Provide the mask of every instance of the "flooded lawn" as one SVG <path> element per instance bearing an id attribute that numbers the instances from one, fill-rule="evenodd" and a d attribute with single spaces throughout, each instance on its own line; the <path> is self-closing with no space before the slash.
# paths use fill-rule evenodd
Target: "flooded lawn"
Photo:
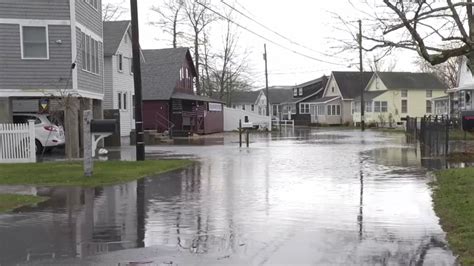
<path id="1" fill-rule="evenodd" d="M 238 149 L 237 136 L 233 135 L 201 145 L 197 144 L 147 147 L 148 157 L 162 157 L 195 158 L 200 162 L 187 169 L 127 184 L 95 189 L 67 188 L 34 188 L 36 195 L 52 197 L 47 202 L 9 214 L 0 214 L 0 264 L 78 264 L 82 263 L 126 265 L 130 263 L 168 265 L 211 264 L 270 265 L 279 264 L 340 265 L 357 264 L 382 265 L 454 265 L 456 259 L 446 245 L 445 237 L 432 208 L 431 195 L 427 177 L 416 149 L 404 144 L 403 136 L 372 132 L 303 130 L 290 133 L 252 136 L 251 148 Z"/>

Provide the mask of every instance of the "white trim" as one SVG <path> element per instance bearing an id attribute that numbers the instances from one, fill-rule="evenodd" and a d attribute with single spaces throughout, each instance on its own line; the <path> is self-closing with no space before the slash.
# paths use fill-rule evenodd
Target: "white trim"
<path id="1" fill-rule="evenodd" d="M 75 0 L 69 0 L 70 11 L 71 38 L 71 47 L 72 63 L 75 63 L 75 67 L 72 71 L 72 86 L 73 90 L 77 90 L 78 88 L 78 70 L 80 66 L 79 66 L 77 58 L 78 53 L 77 48 L 78 50 L 77 43 L 77 33 L 75 23 L 76 25 L 76 11 Z"/>
<path id="2" fill-rule="evenodd" d="M 19 24 L 28 26 L 47 25 L 62 25 L 66 26 L 71 25 L 71 21 L 69 20 L 50 20 L 30 19 L 16 19 L 0 18 L 0 24 Z"/>
<path id="3" fill-rule="evenodd" d="M 296 102 L 296 103 L 300 103 L 316 95 L 321 92 L 321 91 L 325 89 L 326 88 L 320 88 L 320 89 L 315 92 L 315 93 L 308 95 L 308 96 L 297 101 Z"/>
<path id="4" fill-rule="evenodd" d="M 83 97 L 88 98 L 103 100 L 104 94 L 102 93 L 98 93 L 81 90 L 69 90 L 63 91 L 62 95 L 59 90 L 51 89 L 38 90 L 32 89 L 31 90 L 25 89 L 14 89 L 12 90 L 0 90 L 0 97 L 60 97 L 64 95 L 64 93 L 73 94 Z"/>
<path id="5" fill-rule="evenodd" d="M 49 60 L 49 30 L 48 25 L 27 25 L 19 24 L 20 38 L 21 58 L 23 60 Z M 44 58 L 35 58 L 25 57 L 24 55 L 24 51 L 23 32 L 23 28 L 25 27 L 30 27 L 45 28 L 46 42 L 46 57 Z"/>
<path id="6" fill-rule="evenodd" d="M 325 104 L 329 103 L 335 100 L 340 99 L 342 100 L 343 99 L 339 96 L 331 96 L 336 98 L 334 98 L 329 100 L 328 100 L 324 102 L 319 102 L 313 103 L 317 105 Z"/>
<path id="7" fill-rule="evenodd" d="M 83 33 L 92 37 L 96 40 L 101 42 L 102 43 L 103 43 L 103 39 L 102 36 L 99 35 L 91 30 L 85 26 L 78 22 L 76 22 L 76 27 L 80 29 Z"/>

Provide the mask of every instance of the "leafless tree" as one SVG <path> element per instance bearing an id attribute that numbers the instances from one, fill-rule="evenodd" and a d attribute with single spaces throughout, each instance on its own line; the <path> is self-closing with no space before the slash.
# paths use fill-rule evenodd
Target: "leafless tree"
<path id="1" fill-rule="evenodd" d="M 183 12 L 184 2 L 183 0 L 166 0 L 159 6 L 154 6 L 150 9 L 157 13 L 160 19 L 156 22 L 150 22 L 151 25 L 155 25 L 160 27 L 165 33 L 171 35 L 172 40 L 171 43 L 173 48 L 177 48 L 179 44 L 179 39 L 183 38 L 185 31 L 181 28 L 185 22 L 185 17 Z"/>
<path id="2" fill-rule="evenodd" d="M 429 72 L 433 73 L 438 77 L 440 81 L 442 81 L 446 88 L 454 88 L 458 86 L 458 72 L 462 58 L 460 57 L 451 57 L 446 62 L 436 65 L 432 65 L 422 58 L 418 58 L 418 60 L 414 62 L 419 68 L 423 72 Z"/>
<path id="3" fill-rule="evenodd" d="M 368 18 L 364 23 L 370 27 L 363 33 L 363 38 L 367 45 L 363 47 L 365 51 L 401 49 L 407 49 L 417 52 L 421 57 L 432 65 L 437 65 L 445 62 L 454 57 L 467 56 L 469 65 L 472 72 L 474 64 L 474 53 L 472 53 L 474 45 L 474 17 L 472 0 L 385 0 L 381 1 L 371 0 L 361 0 L 357 1 L 349 1 L 360 13 L 364 13 Z M 375 13 L 371 14 L 364 10 L 375 10 Z"/>
<path id="4" fill-rule="evenodd" d="M 103 5 L 102 8 L 103 21 L 115 21 L 120 19 L 123 14 L 127 12 L 127 9 L 124 7 L 125 1 L 120 2 L 122 3 L 116 4 L 109 3 Z"/>
<path id="5" fill-rule="evenodd" d="M 187 22 L 190 27 L 192 32 L 191 36 L 193 44 L 194 60 L 196 67 L 196 72 L 200 74 L 200 48 L 202 39 L 202 35 L 205 29 L 213 22 L 217 19 L 215 15 L 206 8 L 210 5 L 210 0 L 184 0 L 183 5 L 184 11 L 187 18 Z M 196 93 L 201 95 L 201 83 L 198 75 L 196 79 Z"/>

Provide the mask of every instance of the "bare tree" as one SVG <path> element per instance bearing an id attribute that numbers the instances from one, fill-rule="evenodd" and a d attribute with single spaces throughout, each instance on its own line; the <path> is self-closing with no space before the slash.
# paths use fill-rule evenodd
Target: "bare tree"
<path id="1" fill-rule="evenodd" d="M 465 55 L 469 58 L 468 63 L 472 72 L 474 64 L 474 53 L 472 53 L 474 45 L 474 17 L 472 0 L 457 1 L 447 0 L 388 0 L 378 1 L 358 0 L 369 7 L 352 4 L 358 11 L 367 15 L 370 19 L 366 21 L 370 26 L 369 30 L 365 31 L 363 38 L 369 45 L 363 48 L 367 51 L 373 51 L 377 49 L 382 49 L 388 51 L 392 49 L 407 49 L 417 52 L 421 57 L 432 65 L 436 65 L 446 62 L 451 58 Z M 369 14 L 365 10 L 376 10 L 375 14 Z"/>
<path id="2" fill-rule="evenodd" d="M 194 56 L 194 60 L 196 67 L 196 72 L 200 74 L 200 47 L 202 39 L 201 38 L 204 31 L 210 24 L 216 20 L 215 15 L 210 12 L 207 7 L 211 4 L 209 0 L 184 0 L 184 4 L 183 6 L 187 19 L 192 32 L 191 37 L 192 35 L 193 48 Z M 198 95 L 202 93 L 201 90 L 201 84 L 199 74 L 196 79 L 196 92 Z"/>
<path id="3" fill-rule="evenodd" d="M 462 58 L 460 57 L 449 58 L 446 62 L 436 65 L 432 65 L 422 58 L 418 58 L 418 59 L 415 63 L 419 68 L 423 72 L 429 72 L 433 73 L 438 77 L 440 81 L 442 81 L 446 88 L 454 88 L 458 86 L 457 81 L 458 83 L 458 77 L 459 73 L 458 72 L 459 68 Z"/>
<path id="4" fill-rule="evenodd" d="M 184 37 L 185 32 L 179 29 L 185 23 L 185 18 L 183 13 L 184 1 L 182 0 L 166 0 L 162 5 L 158 6 L 154 6 L 150 9 L 157 13 L 160 19 L 156 22 L 150 22 L 151 25 L 155 25 L 160 27 L 167 34 L 171 35 L 172 39 L 171 43 L 173 48 L 177 48 L 179 43 L 179 39 Z"/>
<path id="5" fill-rule="evenodd" d="M 120 2 L 122 3 L 116 4 L 109 3 L 102 6 L 102 15 L 103 21 L 115 21 L 121 18 L 121 17 L 127 10 L 124 6 L 125 1 Z"/>

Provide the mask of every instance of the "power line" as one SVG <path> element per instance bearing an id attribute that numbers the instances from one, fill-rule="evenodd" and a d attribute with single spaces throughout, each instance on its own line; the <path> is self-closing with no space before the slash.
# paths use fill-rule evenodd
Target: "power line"
<path id="1" fill-rule="evenodd" d="M 242 12 L 236 8 L 227 3 L 223 0 L 221 0 L 221 4 L 222 3 L 241 15 L 250 20 L 269 31 L 278 36 L 297 46 L 301 47 L 308 50 L 319 54 L 325 56 L 331 56 L 324 53 L 315 50 L 309 47 L 295 41 L 289 38 L 270 28 L 262 23 Z"/>
<path id="2" fill-rule="evenodd" d="M 343 66 L 343 64 L 335 63 L 319 59 L 316 58 L 302 53 L 287 47 L 274 41 L 259 34 L 254 31 L 253 31 L 226 17 L 218 12 L 207 6 L 198 1 L 195 3 L 197 3 L 220 17 L 243 29 L 279 47 L 292 52 L 303 57 L 316 61 L 329 64 Z"/>

